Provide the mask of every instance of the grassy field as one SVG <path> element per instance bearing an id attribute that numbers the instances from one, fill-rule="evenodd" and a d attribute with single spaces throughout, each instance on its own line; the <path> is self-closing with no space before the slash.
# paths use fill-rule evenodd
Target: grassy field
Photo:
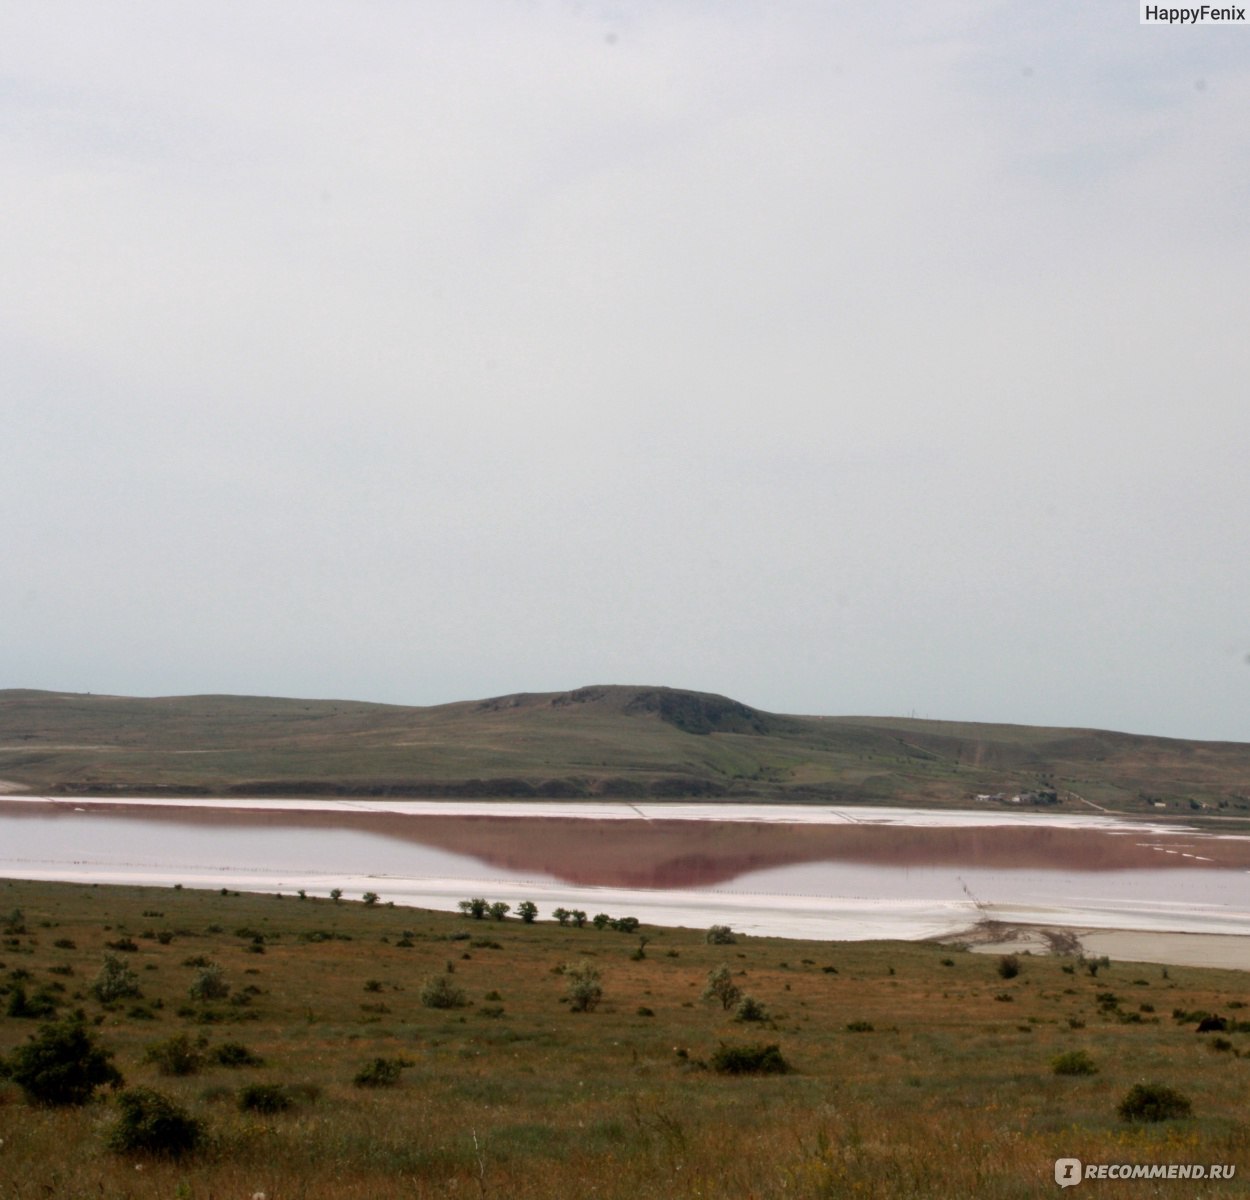
<path id="1" fill-rule="evenodd" d="M 85 1108 L 32 1108 L 14 1083 L 0 1083 L 0 1197 L 265 1197 L 269 1200 L 399 1197 L 665 1197 L 1024 1197 L 1056 1194 L 1052 1162 L 1062 1156 L 1092 1162 L 1236 1164 L 1232 1182 L 1085 1182 L 1083 1190 L 1120 1197 L 1244 1195 L 1250 1164 L 1250 980 L 1245 973 L 1112 963 L 1096 970 L 1072 958 L 1020 956 L 1017 976 L 1004 978 L 998 958 L 930 944 L 806 942 L 753 938 L 712 946 L 701 931 L 559 926 L 544 912 L 534 925 L 351 902 L 169 889 L 0 882 L 0 1012 L 52 1002 L 62 1016 L 82 1008 L 94 1037 L 112 1052 L 127 1085 L 156 1087 L 206 1123 L 205 1146 L 179 1161 L 107 1150 L 104 1140 L 120 1106 L 107 1090 Z M 1192 1099 L 1193 1117 L 1154 1124 L 1124 1123 L 1115 1110 L 1129 1088 L 1142 1080 L 1172 1085 Z M 188 1076 L 163 1075 L 145 1052 L 184 1033 L 202 1056 L 239 1042 L 264 1064 L 231 1068 L 206 1062 Z M 720 1046 L 772 1043 L 792 1066 L 790 1074 L 733 1076 L 712 1069 Z M 700 999 L 710 972 L 720 967 L 770 1014 L 765 1021 L 740 1022 L 717 1003 Z M 133 970 L 143 994 L 104 1006 L 89 990 L 109 952 Z M 601 973 L 602 1001 L 590 1012 L 571 1012 L 568 964 L 589 963 Z M 241 1110 L 240 1095 L 257 1082 L 278 1085 L 292 1106 L 278 1114 Z M 356 1087 L 354 1076 L 376 1057 L 407 1062 L 394 1087 Z M 0 1016 L 0 1054 L 11 1055 L 47 1018 Z M 230 995 L 216 1001 L 192 1000 L 189 989 L 207 961 L 221 966 Z M 464 992 L 463 1008 L 426 1008 L 422 992 L 433 978 Z M 1099 1070 L 1083 1077 L 1054 1074 L 1054 1057 L 1084 1050 Z M 1197 1034 L 1196 1013 L 1215 1012 L 1246 1028 Z"/>
<path id="2" fill-rule="evenodd" d="M 665 688 L 593 687 L 565 693 L 531 694 L 421 708 L 347 702 L 216 696 L 144 699 L 27 691 L 0 691 L 0 791 L 93 795 L 363 795 L 546 798 L 610 797 L 622 799 L 722 798 L 732 800 L 967 806 L 977 794 L 1027 794 L 1052 809 L 1090 811 L 1090 805 L 1166 818 L 1250 817 L 1250 745 L 1172 740 L 1106 732 L 881 718 L 785 716 L 765 713 L 726 698 Z"/>

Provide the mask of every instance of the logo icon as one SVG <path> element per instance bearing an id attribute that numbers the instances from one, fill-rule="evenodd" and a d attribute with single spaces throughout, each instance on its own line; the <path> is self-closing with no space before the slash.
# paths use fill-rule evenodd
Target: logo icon
<path id="1" fill-rule="evenodd" d="M 1082 1165 L 1081 1160 L 1074 1158 L 1060 1158 L 1055 1161 L 1054 1168 L 1054 1174 L 1055 1182 L 1062 1188 L 1070 1187 L 1080 1183 L 1082 1179 Z"/>

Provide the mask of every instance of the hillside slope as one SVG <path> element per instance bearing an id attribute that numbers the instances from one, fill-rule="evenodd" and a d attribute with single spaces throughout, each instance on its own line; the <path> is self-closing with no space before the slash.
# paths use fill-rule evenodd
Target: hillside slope
<path id="1" fill-rule="evenodd" d="M 1105 805 L 1120 811 L 1250 813 L 1250 744 L 1195 742 L 1098 731 L 880 718 L 791 716 L 767 713 L 722 696 L 658 687 L 596 686 L 568 692 L 521 694 L 421 708 L 354 702 L 223 696 L 135 698 L 14 690 L 0 691 L 0 787 L 15 792 L 109 795 L 388 795 L 421 797 L 670 798 L 693 797 L 764 801 L 965 805 L 977 795 L 1025 796 L 1023 803 L 1063 808 Z"/>

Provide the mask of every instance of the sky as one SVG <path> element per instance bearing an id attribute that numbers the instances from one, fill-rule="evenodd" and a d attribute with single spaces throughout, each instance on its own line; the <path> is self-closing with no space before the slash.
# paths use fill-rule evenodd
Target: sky
<path id="1" fill-rule="evenodd" d="M 645 683 L 719 692 L 764 709 L 1106 728 L 1179 737 L 1250 741 L 1250 283 L 1250 27 L 1142 27 L 1133 0 L 901 0 L 891 5 L 739 0 L 371 0 L 193 4 L 0 0 L 0 686 L 139 695 L 246 693 L 429 704 L 598 683 Z"/>

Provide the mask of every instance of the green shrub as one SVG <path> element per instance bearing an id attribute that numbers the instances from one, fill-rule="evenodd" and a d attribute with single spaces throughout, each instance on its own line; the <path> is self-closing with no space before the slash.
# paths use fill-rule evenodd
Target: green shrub
<path id="1" fill-rule="evenodd" d="M 1062 1053 L 1053 1058 L 1051 1064 L 1053 1072 L 1058 1075 L 1071 1076 L 1086 1076 L 1098 1073 L 1098 1067 L 1088 1053 L 1083 1050 L 1075 1050 Z"/>
<path id="2" fill-rule="evenodd" d="M 741 989 L 734 983 L 728 965 L 722 964 L 709 972 L 705 987 L 699 998 L 704 1001 L 718 1001 L 726 1012 L 742 999 Z"/>
<path id="3" fill-rule="evenodd" d="M 1181 1093 L 1166 1085 L 1151 1083 L 1133 1085 L 1117 1107 L 1118 1114 L 1123 1121 L 1157 1122 L 1190 1117 L 1192 1110 L 1191 1101 Z"/>
<path id="4" fill-rule="evenodd" d="M 167 1076 L 188 1076 L 198 1073 L 204 1063 L 203 1040 L 193 1041 L 187 1034 L 179 1034 L 162 1041 L 153 1043 L 146 1048 L 142 1058 L 142 1062 L 156 1065 L 160 1074 Z"/>
<path id="5" fill-rule="evenodd" d="M 567 983 L 567 994 L 570 1004 L 570 1010 L 574 1012 L 589 1012 L 595 1009 L 602 998 L 601 974 L 590 962 L 582 961 L 578 963 L 566 965 L 564 972 Z"/>
<path id="6" fill-rule="evenodd" d="M 539 911 L 535 903 L 529 900 L 524 900 L 518 904 L 516 910 L 518 915 L 524 923 L 533 923 L 537 917 Z"/>
<path id="7" fill-rule="evenodd" d="M 728 925 L 713 925 L 708 930 L 705 936 L 706 943 L 715 945 L 736 944 L 737 938 L 734 932 Z"/>
<path id="8" fill-rule="evenodd" d="M 871 1022 L 864 1020 L 857 1020 L 849 1023 L 845 1026 L 848 1032 L 874 1032 L 874 1026 Z"/>
<path id="9" fill-rule="evenodd" d="M 288 1090 L 281 1085 L 270 1083 L 259 1083 L 245 1086 L 239 1091 L 238 1106 L 240 1110 L 271 1114 L 287 1111 L 293 1107 L 294 1101 Z"/>
<path id="10" fill-rule="evenodd" d="M 455 985 L 447 973 L 428 977 L 422 984 L 419 994 L 420 1001 L 423 1006 L 438 1009 L 449 1009 L 467 1006 L 468 1002 L 465 992 Z"/>
<path id="11" fill-rule="evenodd" d="M 710 1064 L 717 1072 L 728 1074 L 754 1074 L 787 1073 L 792 1069 L 781 1053 L 778 1044 L 750 1044 L 733 1046 L 722 1043 L 712 1056 Z"/>
<path id="12" fill-rule="evenodd" d="M 107 1084 L 117 1088 L 123 1083 L 121 1074 L 110 1062 L 111 1052 L 100 1049 L 81 1021 L 43 1025 L 36 1036 L 12 1052 L 4 1066 L 4 1071 L 22 1090 L 29 1104 L 47 1107 L 84 1105 L 91 1099 L 96 1089 Z"/>
<path id="13" fill-rule="evenodd" d="M 1020 972 L 1020 963 L 1017 955 L 1006 955 L 999 958 L 996 969 L 999 976 L 1005 980 L 1016 977 Z"/>
<path id="14" fill-rule="evenodd" d="M 412 1065 L 411 1061 L 403 1058 L 394 1058 L 376 1057 L 357 1071 L 352 1081 L 355 1086 L 376 1088 L 396 1086 L 399 1082 L 402 1070 Z"/>
<path id="15" fill-rule="evenodd" d="M 107 1143 L 110 1149 L 120 1153 L 140 1152 L 165 1157 L 177 1158 L 196 1149 L 203 1140 L 205 1126 L 168 1097 L 152 1089 L 139 1087 L 123 1092 L 118 1098 L 119 1116 L 107 1134 Z"/>
<path id="16" fill-rule="evenodd" d="M 137 976 L 124 961 L 112 954 L 106 954 L 100 971 L 87 991 L 103 1004 L 110 1004 L 122 999 L 142 996 Z"/>
<path id="17" fill-rule="evenodd" d="M 733 1020 L 740 1022 L 762 1022 L 769 1020 L 769 1015 L 764 1005 L 749 995 L 744 995 L 735 1009 Z"/>
<path id="18" fill-rule="evenodd" d="M 32 995 L 28 995 L 23 984 L 17 983 L 12 986 L 6 1010 L 7 1016 L 13 1018 L 40 1019 L 56 1017 L 56 999 L 45 989 L 39 989 Z"/>
<path id="19" fill-rule="evenodd" d="M 189 989 L 190 999 L 197 1001 L 208 1001 L 224 999 L 229 993 L 229 986 L 226 982 L 220 966 L 211 962 L 200 968 Z"/>
<path id="20" fill-rule="evenodd" d="M 215 1048 L 209 1053 L 209 1057 L 214 1064 L 230 1068 L 255 1067 L 264 1065 L 264 1059 L 250 1050 L 242 1044 L 237 1042 L 227 1042 Z"/>

